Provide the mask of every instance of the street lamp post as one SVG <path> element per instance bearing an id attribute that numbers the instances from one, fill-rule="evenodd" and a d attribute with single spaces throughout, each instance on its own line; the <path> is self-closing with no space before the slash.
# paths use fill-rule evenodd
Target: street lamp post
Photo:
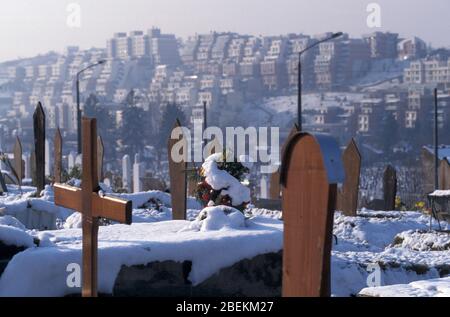
<path id="1" fill-rule="evenodd" d="M 80 106 L 80 95 L 79 82 L 81 74 L 85 71 L 92 68 L 97 66 L 106 63 L 106 60 L 101 60 L 96 63 L 89 66 L 79 71 L 76 75 L 76 90 L 77 112 L 77 146 L 78 154 L 81 154 L 82 151 L 81 146 L 81 120 L 82 114 Z"/>
<path id="2" fill-rule="evenodd" d="M 329 37 L 325 39 L 318 41 L 302 50 L 299 54 L 298 71 L 298 120 L 297 124 L 298 124 L 299 131 L 302 131 L 302 71 L 301 58 L 304 53 L 309 50 L 324 42 L 326 42 L 339 37 L 343 35 L 343 33 L 342 32 L 338 32 L 333 34 Z"/>

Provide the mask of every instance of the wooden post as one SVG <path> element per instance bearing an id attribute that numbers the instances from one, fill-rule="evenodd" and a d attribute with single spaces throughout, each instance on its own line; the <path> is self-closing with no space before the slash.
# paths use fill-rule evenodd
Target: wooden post
<path id="1" fill-rule="evenodd" d="M 172 205 L 172 212 L 174 220 L 186 220 L 187 192 L 187 177 L 186 173 L 187 169 L 187 153 L 178 153 L 185 158 L 180 162 L 176 162 L 172 157 L 172 150 L 177 143 L 182 142 L 184 151 L 187 151 L 188 147 L 187 141 L 184 135 L 180 135 L 179 139 L 172 139 L 170 135 L 168 145 L 168 154 L 170 178 L 170 189 Z M 174 129 L 181 128 L 181 124 L 178 118 L 175 124 Z"/>
<path id="2" fill-rule="evenodd" d="M 14 147 L 14 169 L 17 176 L 18 186 L 21 187 L 24 174 L 23 171 L 22 149 L 22 146 L 19 138 L 17 136 L 16 141 Z"/>
<path id="3" fill-rule="evenodd" d="M 337 209 L 343 212 L 344 215 L 348 216 L 357 217 L 358 199 L 359 187 L 361 163 L 361 156 L 356 143 L 353 138 L 344 152 L 343 157 L 343 161 L 345 172 L 345 180 L 342 189 L 338 192 L 338 196 Z"/>
<path id="4" fill-rule="evenodd" d="M 83 270 L 82 293 L 83 297 L 97 297 L 97 286 L 98 234 L 99 218 L 102 217 L 107 218 L 122 223 L 131 224 L 132 218 L 132 205 L 131 201 L 126 201 L 115 198 L 107 197 L 103 197 L 98 194 L 99 189 L 97 167 L 97 148 L 96 119 L 83 118 L 83 134 L 82 151 L 83 157 L 82 182 L 81 189 L 69 186 L 59 184 L 55 184 L 55 205 L 62 206 L 82 213 L 83 246 Z"/>
<path id="5" fill-rule="evenodd" d="M 450 189 L 450 166 L 449 162 L 447 158 L 445 158 L 440 162 L 439 173 L 439 189 L 443 190 L 447 190 Z"/>
<path id="6" fill-rule="evenodd" d="M 2 193 L 8 192 L 6 184 L 2 173 L 0 169 L 0 194 L 4 194 Z"/>
<path id="7" fill-rule="evenodd" d="M 394 167 L 390 165 L 388 165 L 384 173 L 383 181 L 384 203 L 385 207 L 384 210 L 387 211 L 391 211 L 395 210 L 395 203 L 397 191 L 397 176 L 396 171 Z"/>
<path id="8" fill-rule="evenodd" d="M 337 184 L 343 181 L 344 177 L 340 151 L 338 145 L 331 137 L 323 136 L 313 136 L 309 134 L 298 132 L 288 141 L 282 160 L 281 175 L 284 228 L 283 266 L 283 297 L 319 297 L 330 296 L 331 292 L 330 279 L 331 271 L 330 264 L 332 241 L 333 220 L 336 203 Z"/>
<path id="9" fill-rule="evenodd" d="M 59 127 L 58 127 L 55 133 L 54 144 L 54 182 L 57 183 L 61 183 L 62 165 L 62 138 Z"/>
<path id="10" fill-rule="evenodd" d="M 36 168 L 35 172 L 36 174 L 35 178 L 36 182 L 35 185 L 37 189 L 38 196 L 45 187 L 45 114 L 41 103 L 39 102 L 34 113 L 33 118 L 34 133 L 35 153 L 35 158 Z"/>
<path id="11" fill-rule="evenodd" d="M 104 145 L 101 136 L 98 136 L 97 141 L 98 164 L 97 169 L 98 173 L 98 179 L 101 183 L 102 182 L 104 177 L 103 170 L 104 151 Z"/>

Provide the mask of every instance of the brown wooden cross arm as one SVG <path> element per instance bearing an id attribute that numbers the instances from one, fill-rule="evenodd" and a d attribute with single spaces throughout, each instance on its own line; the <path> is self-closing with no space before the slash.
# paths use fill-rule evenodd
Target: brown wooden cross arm
<path id="1" fill-rule="evenodd" d="M 132 218 L 132 201 L 127 201 L 112 197 L 100 196 L 97 192 L 92 192 L 92 217 L 98 217 L 105 218 L 122 223 L 130 225 Z M 55 200 L 55 204 L 70 209 L 83 213 L 82 204 L 83 200 L 82 189 L 66 185 L 58 184 L 54 184 Z"/>

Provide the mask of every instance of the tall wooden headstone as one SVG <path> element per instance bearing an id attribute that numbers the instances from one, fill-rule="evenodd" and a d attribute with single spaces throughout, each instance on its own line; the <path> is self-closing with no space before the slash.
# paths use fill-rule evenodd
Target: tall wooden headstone
<path id="1" fill-rule="evenodd" d="M 36 172 L 35 181 L 36 181 L 35 185 L 37 189 L 38 195 L 44 189 L 45 185 L 45 115 L 44 110 L 41 103 L 39 102 L 34 113 L 33 118 L 34 136 L 34 140 L 35 150 L 34 148 L 35 156 L 35 174 Z"/>
<path id="2" fill-rule="evenodd" d="M 21 186 L 24 175 L 23 163 L 22 156 L 22 146 L 19 138 L 17 136 L 13 151 L 14 153 L 14 166 L 13 166 L 17 176 L 18 186 Z"/>
<path id="3" fill-rule="evenodd" d="M 104 177 L 103 172 L 104 151 L 104 145 L 101 136 L 98 136 L 97 141 L 97 145 L 98 161 L 98 165 L 97 169 L 98 173 L 98 178 L 100 182 L 102 182 Z"/>
<path id="4" fill-rule="evenodd" d="M 439 189 L 444 190 L 449 190 L 450 188 L 450 166 L 449 162 L 447 158 L 441 160 L 439 167 Z"/>
<path id="5" fill-rule="evenodd" d="M 180 142 L 185 146 L 181 147 L 185 150 L 189 148 L 184 134 L 181 134 L 178 139 L 173 139 L 169 135 L 168 147 L 170 182 L 170 191 L 171 195 L 173 219 L 176 220 L 186 220 L 187 194 L 187 153 L 177 153 L 180 157 L 185 159 L 179 160 L 175 160 L 172 156 L 172 151 L 175 145 Z M 181 122 L 177 119 L 173 129 L 181 128 Z"/>
<path id="6" fill-rule="evenodd" d="M 390 165 L 388 165 L 384 172 L 383 181 L 384 205 L 384 210 L 388 211 L 392 211 L 395 210 L 395 203 L 397 191 L 397 175 L 396 171 L 394 167 Z"/>
<path id="7" fill-rule="evenodd" d="M 57 183 L 61 183 L 62 165 L 62 138 L 59 127 L 56 129 L 54 140 L 54 182 Z"/>
<path id="8" fill-rule="evenodd" d="M 284 297 L 321 297 L 330 296 L 331 262 L 332 236 L 334 211 L 336 206 L 337 184 L 342 182 L 344 178 L 344 170 L 339 147 L 333 138 L 323 135 L 314 136 L 308 133 L 298 132 L 288 140 L 282 161 L 281 174 L 283 212 L 284 226 L 283 269 L 283 280 L 282 291 Z"/>
<path id="9" fill-rule="evenodd" d="M 69 186 L 59 184 L 55 184 L 55 205 L 62 206 L 82 213 L 83 246 L 83 262 L 82 295 L 85 297 L 93 297 L 97 296 L 97 285 L 98 281 L 97 272 L 98 250 L 98 238 L 99 218 L 107 218 L 122 223 L 131 224 L 132 218 L 132 202 L 109 197 L 105 197 L 98 194 L 100 188 L 98 183 L 97 160 L 97 146 L 96 123 L 96 119 L 83 118 L 82 127 L 82 136 L 83 134 L 82 147 L 83 156 L 82 163 L 82 180 L 81 189 Z"/>
<path id="10" fill-rule="evenodd" d="M 8 192 L 8 190 L 2 173 L 0 169 L 0 194 L 2 194 L 6 192 Z"/>
<path id="11" fill-rule="evenodd" d="M 343 157 L 343 161 L 345 172 L 345 180 L 342 189 L 338 192 L 338 196 L 337 209 L 342 212 L 347 216 L 357 216 L 358 200 L 359 187 L 361 163 L 361 156 L 356 143 L 353 138 L 350 143 L 344 152 Z"/>

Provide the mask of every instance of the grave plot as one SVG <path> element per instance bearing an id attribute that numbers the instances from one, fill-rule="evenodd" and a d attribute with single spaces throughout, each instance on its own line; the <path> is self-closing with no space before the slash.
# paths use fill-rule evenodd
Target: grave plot
<path id="1" fill-rule="evenodd" d="M 349 173 L 345 157 L 331 138 L 296 132 L 287 143 L 280 172 L 283 211 L 253 208 L 250 192 L 242 183 L 243 166 L 228 168 L 220 163 L 221 152 L 214 154 L 203 161 L 200 186 L 194 192 L 198 199 L 186 196 L 186 187 L 175 196 L 161 191 L 131 192 L 136 183 L 139 189 L 140 173 L 142 161 L 138 156 L 133 170 L 130 157 L 123 157 L 125 181 L 122 187 L 130 187 L 128 193 L 116 193 L 99 179 L 111 177 L 105 169 L 102 176 L 101 145 L 97 138 L 92 120 L 85 119 L 83 162 L 83 181 L 73 179 L 62 185 L 57 180 L 61 167 L 53 167 L 56 184 L 46 184 L 38 196 L 36 187 L 5 184 L 6 190 L 0 197 L 0 296 L 93 296 L 97 295 L 130 296 L 355 296 L 383 296 L 367 290 L 372 267 L 379 268 L 381 285 L 407 285 L 414 282 L 445 278 L 450 272 L 450 243 L 446 234 L 428 230 L 430 217 L 419 212 L 402 212 L 390 210 L 396 187 L 395 173 L 387 170 L 385 180 L 385 199 L 382 203 L 389 211 L 359 210 L 354 214 L 356 172 L 352 172 L 350 213 L 335 212 L 341 198 L 346 196 L 345 178 Z M 80 276 L 78 287 L 68 283 L 68 265 L 85 265 L 87 277 Z M 56 133 L 54 165 L 61 164 L 60 156 L 65 142 Z M 448 222 L 441 222 L 442 230 L 449 230 Z M 440 287 L 438 294 L 447 292 L 444 283 Z M 81 159 L 72 154 L 72 163 Z M 52 217 L 42 217 L 44 212 Z M 180 181 L 185 182 L 184 174 Z"/>

